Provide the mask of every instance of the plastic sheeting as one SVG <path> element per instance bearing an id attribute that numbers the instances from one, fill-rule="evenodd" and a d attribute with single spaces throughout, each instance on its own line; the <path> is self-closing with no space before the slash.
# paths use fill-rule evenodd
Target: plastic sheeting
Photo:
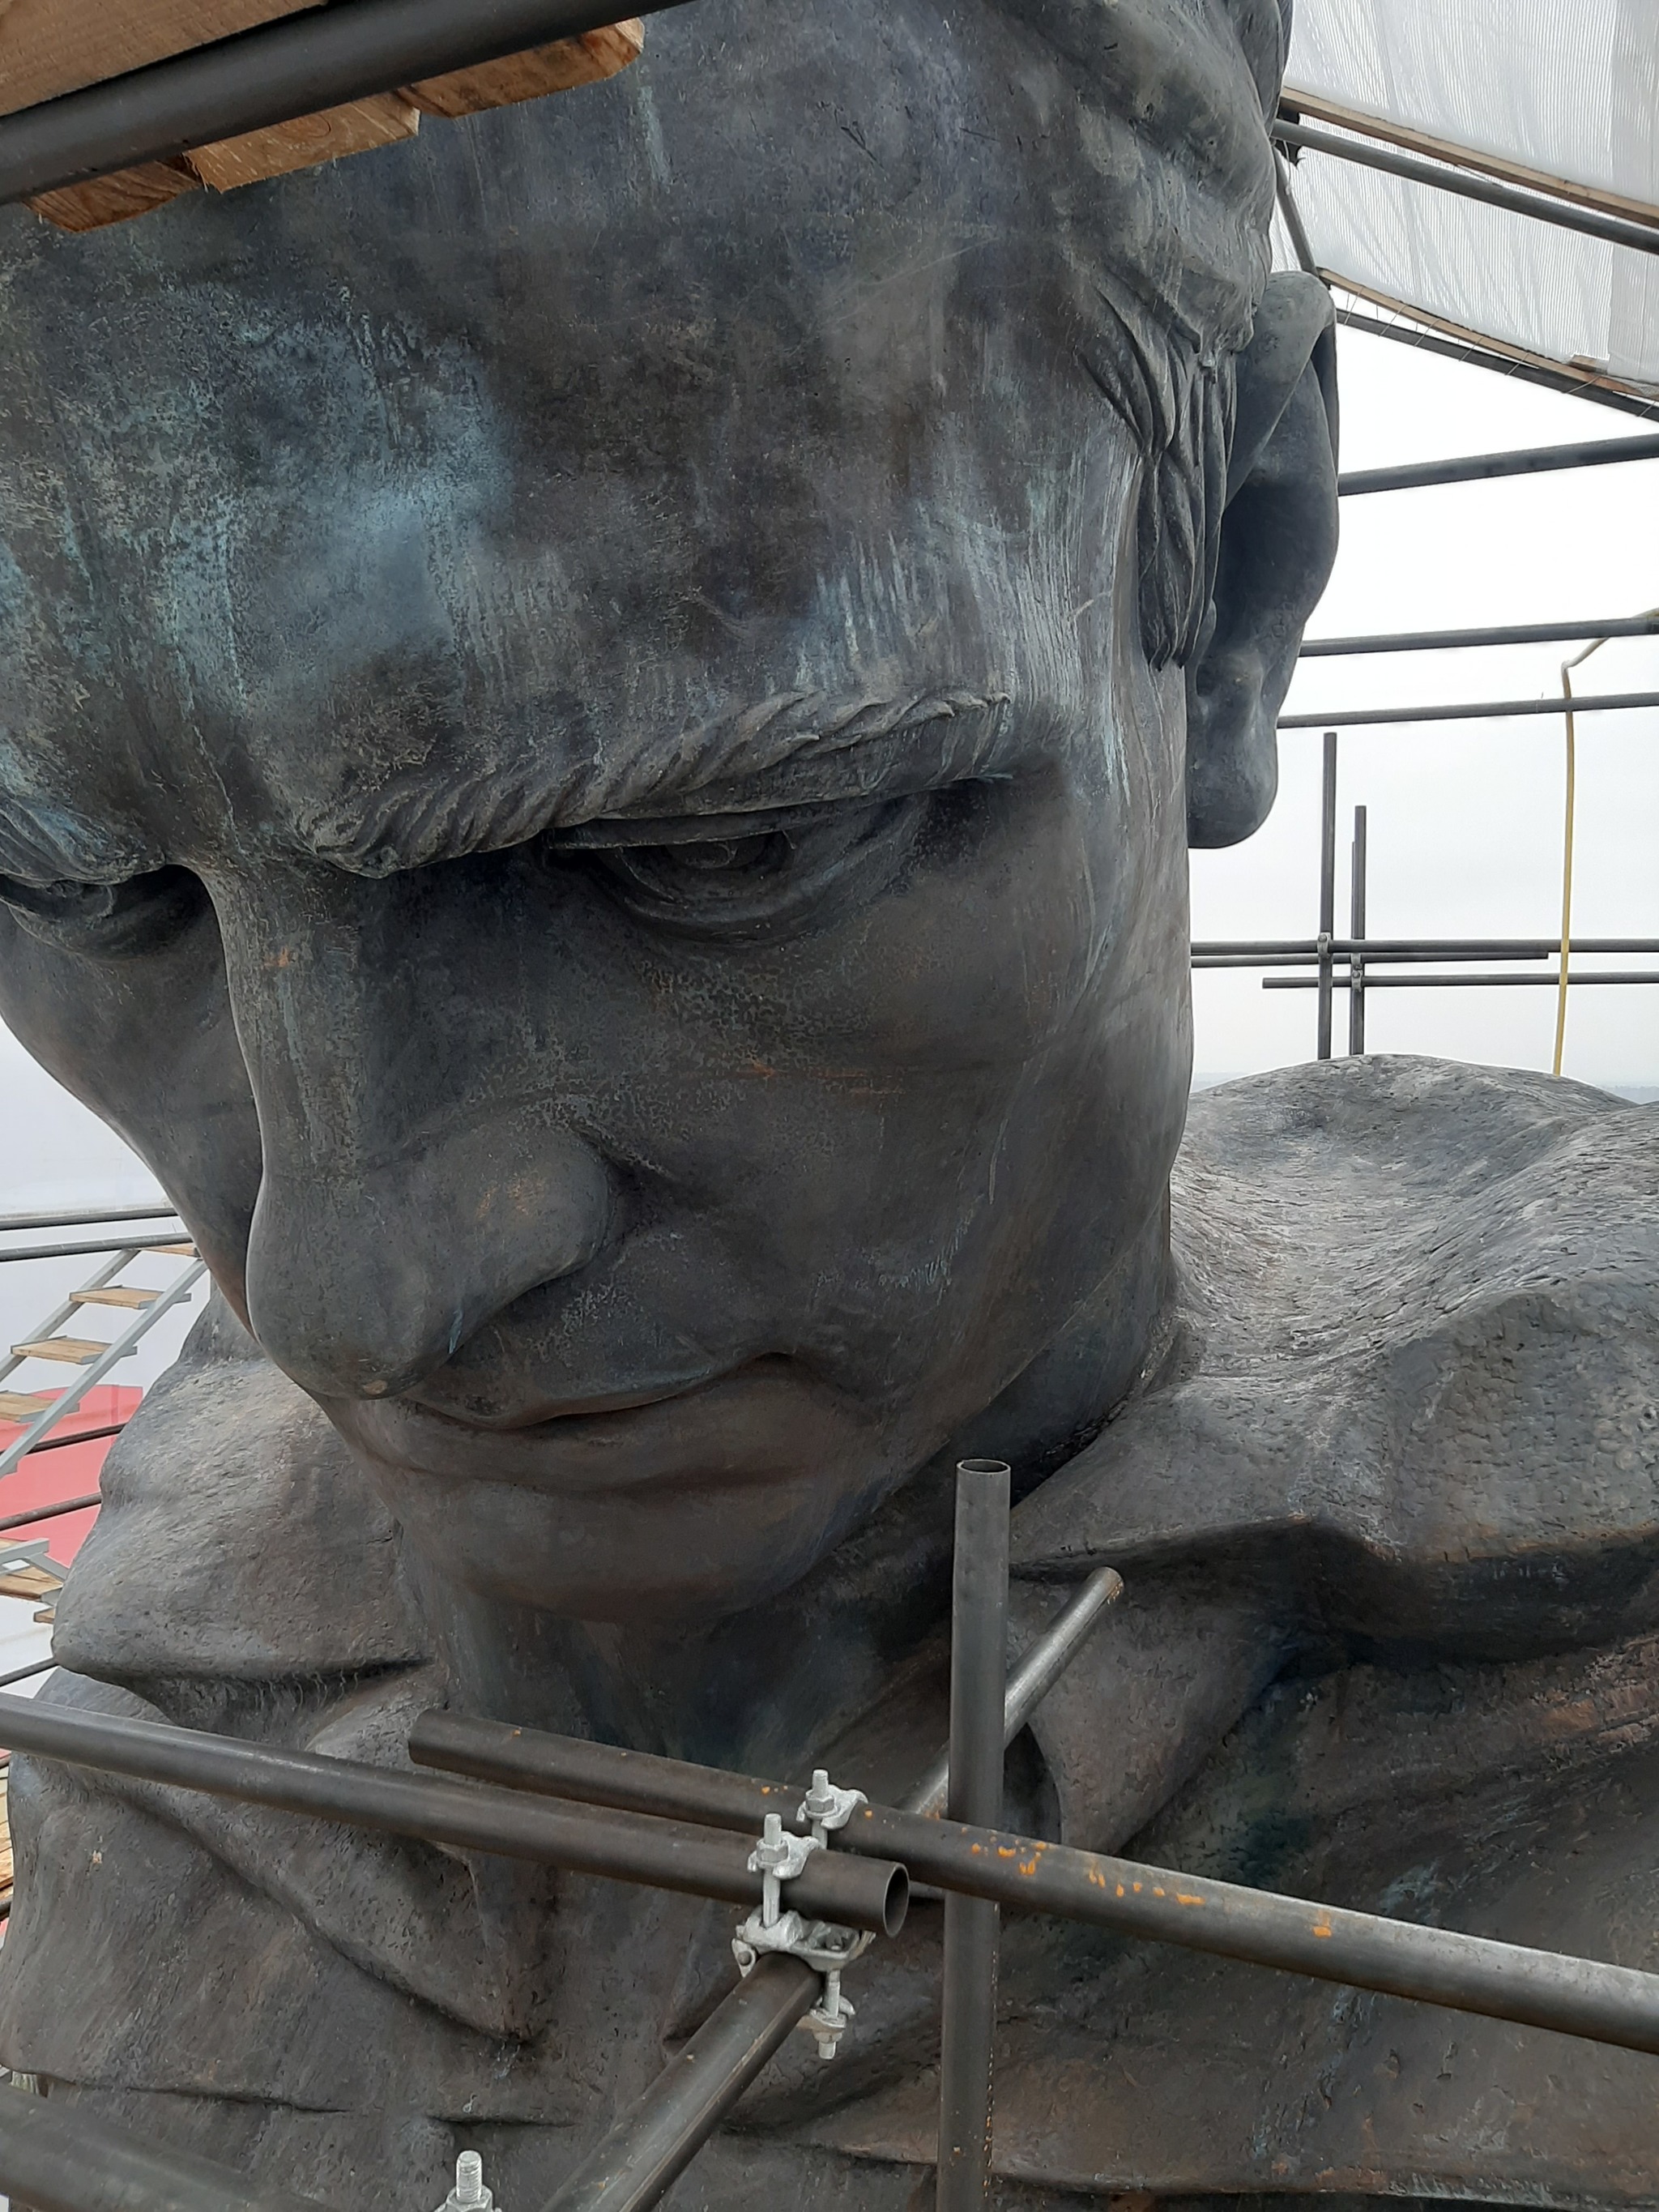
<path id="1" fill-rule="evenodd" d="M 1285 99 L 1291 108 L 1305 94 L 1310 127 L 1337 130 L 1320 110 L 1334 106 L 1596 191 L 1607 211 L 1659 219 L 1659 0 L 1297 0 Z M 1319 265 L 1354 294 L 1424 322 L 1650 397 L 1659 397 L 1659 258 L 1307 150 L 1291 170 L 1292 193 Z M 1280 260 L 1294 264 L 1288 239 L 1279 236 Z"/>

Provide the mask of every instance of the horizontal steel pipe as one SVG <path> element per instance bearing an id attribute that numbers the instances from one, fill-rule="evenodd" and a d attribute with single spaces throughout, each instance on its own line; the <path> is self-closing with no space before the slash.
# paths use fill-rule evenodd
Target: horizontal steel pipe
<path id="1" fill-rule="evenodd" d="M 1498 453 L 1346 473 L 1339 477 L 1339 490 L 1345 497 L 1659 459 L 1659 434 Z M 1609 629 L 1584 631 L 1589 635 L 1623 634 Z"/>
<path id="2" fill-rule="evenodd" d="M 1584 208 L 1407 154 L 1374 142 L 1340 136 L 1279 118 L 1270 127 L 1278 144 L 1347 161 L 1646 254 L 1659 254 L 1659 228 Z"/>
<path id="3" fill-rule="evenodd" d="M 1635 617 L 1434 631 L 1421 631 L 1304 640 L 1299 657 L 1305 659 L 1515 646 L 1659 635 L 1659 615 L 1644 615 Z M 1659 455 L 1658 437 L 1651 442 Z"/>
<path id="4" fill-rule="evenodd" d="M 336 0 L 336 4 L 282 19 L 0 118 L 0 204 L 12 202 L 191 149 L 605 27 L 618 19 L 619 0 Z M 625 0 L 630 15 L 656 12 L 682 0 Z"/>
<path id="5" fill-rule="evenodd" d="M 1281 715 L 1278 724 L 1279 731 L 1342 729 L 1358 726 L 1522 717 L 1637 710 L 1659 706 L 1659 692 L 1646 691 L 1558 698 L 1364 708 Z"/>
<path id="6" fill-rule="evenodd" d="M 1366 1914 L 881 1807 L 861 1807 L 834 1839 L 843 1850 L 902 1862 L 915 1880 L 1020 1910 L 1054 1914 L 1121 1933 L 1659 2054 L 1659 1975 Z M 531 1731 L 429 1713 L 418 1722 L 410 1746 L 415 1757 L 527 1789 L 748 1828 L 759 1808 L 780 1811 L 792 1826 L 799 1792 L 769 1782 Z"/>
<path id="7" fill-rule="evenodd" d="M 144 1247 L 129 1238 L 5 1249 L 0 1249 L 0 1261 L 58 1259 L 64 1257 L 125 1252 L 135 1257 Z"/>
<path id="8" fill-rule="evenodd" d="M 92 1493 L 0 1518 L 0 1533 L 33 1525 L 74 1512 L 100 1506 L 102 1502 L 100 1493 Z M 89 1431 L 78 1437 L 54 1440 L 61 1444 L 85 1441 L 117 1432 L 111 1429 Z M 35 1449 L 52 1449 L 52 1444 Z"/>
<path id="9" fill-rule="evenodd" d="M 655 2205 L 816 2001 L 823 1986 L 817 1972 L 790 1955 L 773 1954 L 758 1960 L 750 1976 L 721 2002 L 647 2091 L 618 2121 L 545 2207 L 544 2212 L 641 2212 Z"/>
<path id="10" fill-rule="evenodd" d="M 33 1456 L 41 1452 L 66 1449 L 76 1443 L 94 1441 L 118 1435 L 126 1425 L 125 1421 L 100 1425 L 76 1431 L 71 1435 L 47 1437 L 32 1445 L 25 1456 Z M 74 1510 L 71 1506 L 61 1510 Z"/>
<path id="11" fill-rule="evenodd" d="M 1459 331 L 1448 335 L 1397 319 L 1389 320 L 1340 304 L 1334 309 L 1337 324 L 1463 364 L 1477 366 L 1514 380 L 1577 398 L 1647 422 L 1659 419 L 1659 404 L 1618 385 L 1602 374 L 1573 369 L 1548 362 L 1547 358 L 1504 351 L 1475 343 L 1473 333 Z"/>
<path id="12" fill-rule="evenodd" d="M 94 1212 L 76 1211 L 17 1215 L 0 1217 L 0 1233 L 82 1226 L 94 1226 L 133 1221 L 153 1222 L 165 1225 L 178 1219 L 176 1210 L 167 1204 L 156 1206 L 115 1207 Z"/>
<path id="13" fill-rule="evenodd" d="M 1363 989 L 1485 988 L 1525 987 L 1559 988 L 1561 978 L 1559 974 L 1428 975 L 1376 975 L 1367 964 L 1360 984 Z M 1646 986 L 1659 984 L 1659 972 L 1577 971 L 1569 969 L 1568 987 Z M 1318 988 L 1316 977 L 1263 977 L 1261 987 L 1264 990 L 1303 990 Z M 1351 978 L 1345 973 L 1333 977 L 1333 988 L 1351 988 Z"/>
<path id="14" fill-rule="evenodd" d="M 519 1858 L 750 1906 L 763 1899 L 763 1878 L 748 1871 L 745 1841 L 679 1822 L 533 1802 L 514 1791 L 486 1790 L 362 1763 L 279 1750 L 166 1724 L 83 1714 L 0 1696 L 0 1739 L 8 1747 L 89 1768 L 470 1850 Z M 817 1852 L 787 1889 L 787 1901 L 805 1914 L 862 1929 L 892 1934 L 902 1924 L 909 1887 L 902 1868 L 877 1863 L 850 1881 L 851 1860 Z"/>
<path id="15" fill-rule="evenodd" d="M 313 2200 L 251 2181 L 231 2167 L 150 2142 L 97 2118 L 71 2103 L 66 2107 L 14 2090 L 0 2088 L 0 2192 L 40 2212 L 319 2212 Z"/>
<path id="16" fill-rule="evenodd" d="M 1560 949 L 1559 932 L 1550 937 L 1480 940 L 1445 939 L 1337 938 L 1327 948 L 1331 957 L 1341 960 L 1356 956 L 1388 962 L 1483 960 L 1533 960 L 1556 957 Z M 1317 939 L 1195 941 L 1189 948 L 1194 962 L 1235 957 L 1254 964 L 1271 960 L 1316 964 L 1322 956 Z M 1573 951 L 1601 956 L 1616 954 L 1659 955 L 1659 938 L 1573 939 Z"/>
<path id="17" fill-rule="evenodd" d="M 781 1784 L 498 1722 L 431 1709 L 419 1717 L 410 1735 L 409 1753 L 416 1764 L 503 1784 L 509 1789 L 635 1812 L 690 1820 L 745 1834 L 758 1833 L 769 1812 L 778 1814 L 786 1830 L 804 1834 L 807 1824 L 799 1817 L 805 1785 Z"/>

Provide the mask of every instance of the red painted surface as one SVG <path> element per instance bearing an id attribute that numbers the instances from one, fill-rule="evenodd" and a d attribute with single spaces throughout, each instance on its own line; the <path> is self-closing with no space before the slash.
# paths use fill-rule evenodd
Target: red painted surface
<path id="1" fill-rule="evenodd" d="M 13 1473 L 0 1480 L 0 1516 L 5 1517 L 97 1491 L 104 1458 L 114 1438 L 106 1437 L 28 1455 Z M 126 1420 L 140 1401 L 143 1393 L 134 1387 L 103 1384 L 89 1391 L 74 1413 L 47 1434 L 53 1438 Z M 51 1557 L 63 1565 L 73 1560 L 96 1516 L 96 1507 L 51 1519 L 37 1527 L 20 1527 L 0 1537 L 0 1544 L 50 1539 Z M 0 1452 L 21 1434 L 21 1424 L 0 1420 Z"/>

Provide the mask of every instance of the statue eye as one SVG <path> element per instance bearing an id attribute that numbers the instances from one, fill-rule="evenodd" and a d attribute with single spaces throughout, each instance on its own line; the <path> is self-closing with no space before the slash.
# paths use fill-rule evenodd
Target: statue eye
<path id="1" fill-rule="evenodd" d="M 172 936 L 197 916 L 206 902 L 206 892 L 199 879 L 183 868 L 168 867 L 117 884 L 88 884 L 64 880 L 37 886 L 0 875 L 0 901 L 32 936 L 61 949 L 95 956 L 114 957 L 146 951 Z"/>
<path id="2" fill-rule="evenodd" d="M 578 836 L 612 895 L 640 920 L 682 933 L 753 940 L 823 923 L 855 892 L 866 896 L 896 869 L 910 840 L 921 802 L 907 799 L 875 804 L 800 808 L 774 817 L 726 817 L 703 823 L 690 819 L 664 824 L 610 824 Z"/>

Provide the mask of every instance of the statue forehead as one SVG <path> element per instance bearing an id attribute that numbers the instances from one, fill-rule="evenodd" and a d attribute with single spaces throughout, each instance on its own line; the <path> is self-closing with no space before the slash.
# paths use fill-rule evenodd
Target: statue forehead
<path id="1" fill-rule="evenodd" d="M 0 432 L 0 790 L 49 845 L 143 846 L 194 803 L 374 870 L 566 819 L 817 797 L 813 783 L 942 774 L 1021 728 L 1024 647 L 1082 603 L 1069 544 L 1091 530 L 1110 550 L 1129 440 L 1079 363 L 1065 286 L 1030 276 L 1024 121 L 1066 108 L 1060 74 L 1016 40 L 998 12 L 826 6 L 761 52 L 707 37 L 708 7 L 653 24 L 651 58 L 611 84 L 242 196 L 200 195 L 127 230 L 66 241 L 0 215 L 1 350 L 11 398 Z M 1034 605 L 1030 533 L 1052 549 Z"/>

